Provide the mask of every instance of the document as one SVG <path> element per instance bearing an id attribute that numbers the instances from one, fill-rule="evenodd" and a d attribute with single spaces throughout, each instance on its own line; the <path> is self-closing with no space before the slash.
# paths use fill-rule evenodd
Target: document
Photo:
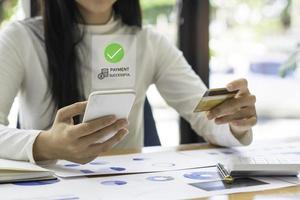
<path id="1" fill-rule="evenodd" d="M 300 156 L 300 143 L 290 143 L 265 146 L 209 149 L 207 150 L 197 150 L 177 152 L 167 152 L 110 156 L 103 156 L 88 164 L 82 165 L 65 161 L 60 161 L 55 165 L 46 166 L 48 170 L 53 170 L 59 178 L 55 180 L 44 180 L 14 183 L 15 184 L 0 184 L 1 198 L 6 199 L 18 199 L 22 200 L 37 199 L 53 200 L 72 199 L 183 199 L 207 197 L 217 195 L 258 191 L 288 187 L 300 185 L 300 181 L 298 177 L 276 177 L 262 178 L 252 177 L 236 179 L 233 183 L 227 183 L 222 180 L 217 169 L 214 165 L 218 162 L 241 155 L 253 156 L 254 155 L 289 155 Z M 15 163 L 15 168 L 21 168 L 19 164 Z M 3 165 L 0 161 L 0 165 L 4 170 Z"/>
<path id="2" fill-rule="evenodd" d="M 225 164 L 234 160 L 238 157 L 245 156 L 249 157 L 263 155 L 287 155 L 300 156 L 300 143 L 295 143 L 291 144 L 278 144 L 266 147 L 257 146 L 251 147 L 222 148 L 202 150 L 196 150 L 173 152 L 145 153 L 111 156 L 106 156 L 100 157 L 90 163 L 83 165 L 78 164 L 66 161 L 60 161 L 54 165 L 42 166 L 54 172 L 58 176 L 63 178 L 70 177 L 101 175 L 129 174 L 136 173 L 143 173 L 165 171 L 188 169 L 214 166 L 219 162 Z"/>
<path id="3" fill-rule="evenodd" d="M 247 157 L 270 156 L 275 156 L 300 157 L 300 142 L 294 142 L 292 143 L 288 143 L 261 145 L 253 145 L 244 147 L 224 148 L 218 148 L 202 150 L 180 151 L 180 153 L 193 159 L 202 159 L 213 160 L 217 163 L 225 163 L 229 161 L 234 160 L 238 157 Z"/>
<path id="4" fill-rule="evenodd" d="M 185 155 L 178 152 L 162 152 L 156 153 L 133 154 L 113 156 L 106 156 L 100 157 L 93 161 L 87 164 L 83 165 L 78 164 L 66 161 L 60 161 L 54 165 L 42 166 L 54 172 L 58 176 L 63 178 L 72 177 L 102 175 L 127 174 L 138 173 L 143 173 L 163 171 L 179 170 L 211 166 L 215 166 L 215 160 L 203 159 L 191 159 L 191 157 Z"/>
<path id="5" fill-rule="evenodd" d="M 185 199 L 207 197 L 217 195 L 267 190 L 293 186 L 300 184 L 290 180 L 289 177 L 283 178 L 250 178 L 240 179 L 232 184 L 227 184 L 222 181 L 215 167 L 208 168 L 199 168 L 183 170 L 149 173 L 100 177 L 82 177 L 70 179 L 60 179 L 56 181 L 44 181 L 14 184 L 0 185 L 1 195 L 4 199 L 17 199 L 21 200 L 38 199 L 56 200 L 63 199 L 142 199 Z"/>

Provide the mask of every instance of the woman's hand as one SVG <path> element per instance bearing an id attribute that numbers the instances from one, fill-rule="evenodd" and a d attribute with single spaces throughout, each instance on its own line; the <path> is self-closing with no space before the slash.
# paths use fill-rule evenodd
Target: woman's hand
<path id="1" fill-rule="evenodd" d="M 243 79 L 239 79 L 232 82 L 227 85 L 227 90 L 232 91 L 239 90 L 238 94 L 233 98 L 226 101 L 220 105 L 216 107 L 207 113 L 207 117 L 210 121 L 214 119 L 216 124 L 229 124 L 232 132 L 238 138 L 242 137 L 248 130 L 257 123 L 257 118 L 256 111 L 255 107 L 256 97 L 249 92 L 247 80 Z"/>
<path id="2" fill-rule="evenodd" d="M 86 106 L 86 102 L 79 102 L 81 103 L 76 103 L 58 110 L 54 123 L 51 129 L 40 133 L 35 142 L 33 148 L 34 159 L 37 161 L 50 160 L 63 159 L 82 164 L 87 163 L 93 160 L 103 152 L 108 150 L 121 141 L 128 132 L 126 128 L 129 122 L 125 119 L 118 120 L 113 116 L 107 116 L 85 123 L 74 125 L 73 121 L 73 117 L 84 113 Z M 113 137 L 103 143 L 95 143 L 95 142 L 113 132 L 117 132 Z"/>

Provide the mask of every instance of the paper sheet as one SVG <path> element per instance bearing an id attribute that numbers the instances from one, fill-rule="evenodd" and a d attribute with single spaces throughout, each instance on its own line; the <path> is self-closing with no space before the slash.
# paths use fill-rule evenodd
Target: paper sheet
<path id="1" fill-rule="evenodd" d="M 11 160 L 0 159 L 0 172 L 3 171 L 22 171 L 38 172 L 42 172 L 47 171 L 47 170 L 40 167 L 36 165 L 32 164 L 28 162 L 15 161 Z"/>
<path id="2" fill-rule="evenodd" d="M 251 156 L 262 155 L 300 155 L 300 143 L 290 143 L 288 144 L 279 144 L 262 147 L 256 146 L 250 147 L 226 148 L 203 150 L 141 154 L 133 154 L 127 155 L 102 157 L 87 165 L 79 165 L 65 161 L 60 161 L 56 167 L 51 166 L 49 169 L 55 169 L 56 173 L 62 177 L 73 177 L 73 178 L 45 181 L 38 181 L 26 183 L 0 185 L 1 198 L 8 199 L 44 199 L 48 200 L 85 199 L 176 199 L 197 198 L 224 194 L 257 191 L 271 189 L 300 185 L 299 179 L 294 177 L 266 178 L 257 178 L 243 179 L 236 182 L 232 185 L 227 185 L 222 182 L 215 168 L 198 168 L 203 166 L 213 165 L 217 162 L 241 155 Z M 136 173 L 143 172 L 142 174 L 137 174 L 100 177 L 82 177 L 74 178 L 74 176 L 101 174 L 117 174 Z M 156 172 L 154 173 L 144 173 L 145 172 Z"/>
<path id="3" fill-rule="evenodd" d="M 205 160 L 214 160 L 216 164 L 218 162 L 225 163 L 230 162 L 238 157 L 247 157 L 270 156 L 279 156 L 277 157 L 283 156 L 287 158 L 300 157 L 300 142 L 295 142 L 293 143 L 287 143 L 271 145 L 270 144 L 263 146 L 254 146 L 256 145 L 246 147 L 224 148 L 210 149 L 202 150 L 180 151 L 180 153 L 194 159 L 194 160 L 198 159 Z"/>
<path id="4" fill-rule="evenodd" d="M 122 174 L 140 173 L 164 171 L 187 169 L 213 166 L 218 162 L 225 164 L 235 159 L 240 156 L 250 156 L 269 155 L 300 156 L 300 143 L 279 144 L 266 146 L 257 146 L 213 149 L 201 150 L 197 150 L 174 152 L 153 153 L 139 154 L 134 154 L 114 156 L 107 156 L 101 157 L 86 165 L 81 165 L 65 161 L 59 161 L 56 165 L 42 166 L 48 169 L 54 171 L 57 176 L 66 178 L 67 177 L 74 177 L 90 175 L 99 175 Z"/>
<path id="5" fill-rule="evenodd" d="M 21 184 L 15 185 L 10 184 L 0 185 L 1 197 L 5 199 L 23 200 L 36 199 L 53 200 L 72 199 L 162 199 L 181 199 L 196 198 L 233 193 L 257 191 L 287 187 L 297 185 L 290 181 L 273 178 L 256 178 L 241 180 L 238 184 L 228 185 L 222 183 L 215 167 L 211 168 L 203 168 L 175 171 L 128 175 L 104 177 L 96 177 L 88 178 L 84 177 L 69 179 L 60 179 L 59 181 Z"/>
<path id="6" fill-rule="evenodd" d="M 215 166 L 215 160 L 203 159 L 191 159 L 190 157 L 177 152 L 164 152 L 162 153 L 131 154 L 127 155 L 109 156 L 100 157 L 92 162 L 84 165 L 81 165 L 74 163 L 66 161 L 59 161 L 56 165 L 42 166 L 48 169 L 54 171 L 57 176 L 65 178 L 68 177 L 74 177 L 92 175 L 99 175 L 120 174 L 141 173 L 152 172 L 165 171 L 196 168 L 211 166 Z"/>

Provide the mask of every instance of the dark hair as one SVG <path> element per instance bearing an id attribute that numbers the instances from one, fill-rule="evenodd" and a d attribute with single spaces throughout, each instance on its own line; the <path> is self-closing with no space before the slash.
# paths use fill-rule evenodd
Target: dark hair
<path id="1" fill-rule="evenodd" d="M 84 99 L 83 88 L 80 73 L 80 66 L 78 66 L 78 57 L 76 48 L 78 44 L 82 39 L 84 33 L 79 28 L 77 24 L 80 23 L 84 23 L 84 20 L 80 14 L 75 0 L 44 0 L 42 4 L 42 8 L 44 24 L 45 47 L 48 60 L 49 80 L 50 91 L 55 104 L 58 109 Z M 115 14 L 119 16 L 124 24 L 131 26 L 135 26 L 142 27 L 142 18 L 139 0 L 119 0 L 113 6 Z"/>

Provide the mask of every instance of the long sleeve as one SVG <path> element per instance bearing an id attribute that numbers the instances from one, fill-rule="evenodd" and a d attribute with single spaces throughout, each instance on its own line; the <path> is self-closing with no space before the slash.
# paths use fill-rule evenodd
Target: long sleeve
<path id="1" fill-rule="evenodd" d="M 199 101 L 207 88 L 198 76 L 194 72 L 186 61 L 181 52 L 165 38 L 161 36 L 156 36 L 157 51 L 155 56 L 157 72 L 154 81 L 160 93 L 167 103 L 178 111 L 180 115 L 190 123 L 193 129 L 207 141 L 213 144 L 224 146 L 230 146 L 247 145 L 251 143 L 252 139 L 252 131 L 247 132 L 244 137 L 237 139 L 230 130 L 229 125 L 217 125 L 213 122 L 208 120 L 203 113 L 193 113 L 193 111 Z"/>
<path id="2" fill-rule="evenodd" d="M 14 128 L 7 128 L 8 122 L 7 118 L 13 102 L 18 92 L 21 88 L 24 77 L 23 55 L 20 49 L 26 49 L 25 45 L 26 45 L 24 34 L 24 29 L 20 28 L 20 24 L 16 24 L 7 25 L 0 33 L 0 91 L 1 95 L 0 102 L 0 158 L 29 161 L 34 162 L 32 151 L 33 144 L 40 131 L 38 130 L 22 130 Z"/>

